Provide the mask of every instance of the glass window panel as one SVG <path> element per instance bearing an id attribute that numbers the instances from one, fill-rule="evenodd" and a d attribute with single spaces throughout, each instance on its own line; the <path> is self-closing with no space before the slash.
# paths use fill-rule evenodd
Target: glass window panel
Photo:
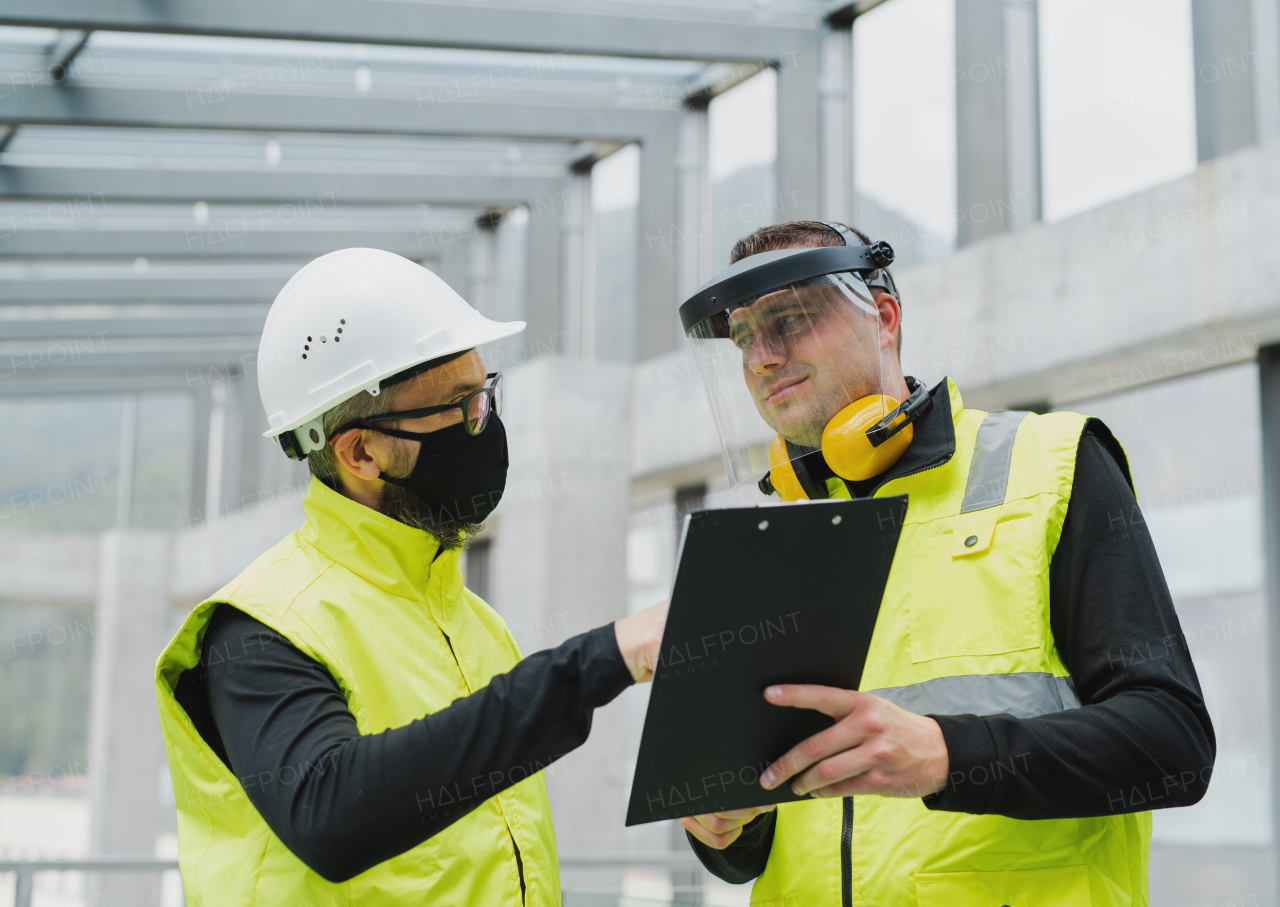
<path id="1" fill-rule="evenodd" d="M 777 145 L 776 126 L 777 85 L 775 70 L 767 69 L 713 99 L 708 109 L 709 159 L 712 213 L 712 273 L 728 267 L 730 250 L 736 241 L 761 227 L 787 219 L 791 214 L 777 194 L 775 166 Z"/>
<path id="2" fill-rule="evenodd" d="M 857 225 L 877 239 L 885 239 L 894 246 L 899 262 L 907 265 L 944 256 L 956 246 L 956 112 L 954 0 L 890 0 L 854 21 L 854 152 Z"/>
<path id="3" fill-rule="evenodd" d="M 495 319 L 501 321 L 527 320 L 527 277 L 528 239 L 530 214 L 526 206 L 515 206 L 498 223 L 494 237 L 495 282 L 497 295 Z M 492 356 L 491 367 L 500 370 L 508 368 L 513 364 L 525 361 L 532 353 L 533 340 L 527 331 L 498 342 L 496 355 Z"/>
<path id="4" fill-rule="evenodd" d="M 0 401 L 0 418 L 14 442 L 0 447 L 0 531 L 99 531 L 114 526 L 123 399 L 104 395 L 74 398 L 31 398 Z"/>
<path id="5" fill-rule="evenodd" d="M 1260 423 L 1257 366 L 1248 363 L 1086 401 L 1067 408 L 1103 418 L 1127 450 L 1142 513 L 1116 515 L 1116 520 L 1144 519 L 1151 531 L 1218 737 L 1218 762 L 1206 798 L 1191 808 L 1155 811 L 1153 841 L 1164 845 L 1265 845 L 1271 842 L 1267 648 L 1264 622 Z M 1205 413 L 1212 413 L 1213 430 L 1204 430 Z"/>
<path id="6" fill-rule="evenodd" d="M 0 605 L 0 779 L 19 778 L 9 789 L 40 792 L 74 787 L 90 773 L 88 753 L 88 712 L 91 651 L 97 620 L 91 611 L 41 605 L 5 605 Z"/>
<path id="7" fill-rule="evenodd" d="M 525 282 L 529 212 L 525 206 L 515 206 L 498 222 L 495 239 L 496 274 L 498 297 L 495 318 L 501 321 L 519 320 L 525 318 L 527 309 L 525 294 Z"/>
<path id="8" fill-rule="evenodd" d="M 1045 220 L 1055 221 L 1178 177 L 1196 168 L 1194 77 L 1190 0 L 1039 0 L 1043 205 Z"/>
<path id="9" fill-rule="evenodd" d="M 595 355 L 598 360 L 629 362 L 635 359 L 637 273 L 639 173 L 640 156 L 637 145 L 628 145 L 596 164 L 592 171 L 592 200 L 595 225 L 596 284 L 595 289 Z"/>
<path id="10" fill-rule="evenodd" d="M 188 522 L 185 514 L 187 482 L 191 459 L 193 409 L 190 396 L 183 394 L 146 394 L 139 397 L 131 526 L 135 528 L 170 530 L 187 528 Z M 245 395 L 244 406 L 261 407 L 256 392 L 251 386 Z"/>

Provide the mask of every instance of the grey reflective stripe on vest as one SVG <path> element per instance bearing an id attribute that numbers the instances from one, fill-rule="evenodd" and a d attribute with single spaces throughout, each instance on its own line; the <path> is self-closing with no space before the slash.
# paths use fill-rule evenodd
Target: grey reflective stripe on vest
<path id="1" fill-rule="evenodd" d="M 1028 718 L 1082 707 L 1070 677 L 1059 677 L 1043 672 L 948 676 L 907 686 L 866 691 L 916 714 L 952 715 L 967 714 L 986 715 L 1007 714 L 1017 718 Z"/>
<path id="2" fill-rule="evenodd" d="M 979 427 L 967 481 L 966 489 L 960 512 L 965 513 L 1001 504 L 1005 498 L 1014 443 L 1019 425 L 1026 415 L 1026 411 L 1002 411 L 988 413 Z"/>

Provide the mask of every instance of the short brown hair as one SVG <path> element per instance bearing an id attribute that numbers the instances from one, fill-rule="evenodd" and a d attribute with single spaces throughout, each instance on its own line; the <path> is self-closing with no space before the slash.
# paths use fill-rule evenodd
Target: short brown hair
<path id="1" fill-rule="evenodd" d="M 808 246 L 815 247 L 844 245 L 844 238 L 824 222 L 796 221 L 763 227 L 736 242 L 730 253 L 730 264 L 736 263 L 747 257 L 769 251 Z M 841 223 L 857 236 L 864 244 L 871 245 L 871 240 L 867 234 L 857 228 Z M 902 334 L 900 321 L 896 339 L 896 352 L 900 355 Z"/>

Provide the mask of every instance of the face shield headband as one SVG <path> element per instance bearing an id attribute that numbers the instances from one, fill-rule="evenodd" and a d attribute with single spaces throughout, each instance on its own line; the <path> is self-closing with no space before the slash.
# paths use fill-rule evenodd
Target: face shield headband
<path id="1" fill-rule="evenodd" d="M 725 313 L 773 291 L 804 283 L 820 277 L 846 272 L 856 272 L 868 286 L 886 286 L 884 270 L 894 259 L 894 252 L 887 242 L 880 241 L 871 245 L 786 249 L 762 253 L 745 258 L 721 272 L 680 306 L 680 316 L 686 335 L 692 337 L 696 327 L 717 313 Z"/>

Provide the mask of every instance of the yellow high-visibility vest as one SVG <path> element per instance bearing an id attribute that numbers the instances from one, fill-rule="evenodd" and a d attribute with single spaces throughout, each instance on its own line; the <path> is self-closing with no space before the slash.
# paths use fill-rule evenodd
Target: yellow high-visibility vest
<path id="1" fill-rule="evenodd" d="M 427 817 L 457 809 L 460 802 L 482 800 L 481 805 L 427 841 L 342 883 L 330 883 L 307 867 L 273 833 L 248 798 L 241 783 L 207 745 L 173 695 L 181 672 L 198 664 L 204 630 L 217 603 L 228 603 L 281 633 L 302 652 L 325 666 L 341 688 L 362 735 L 403 726 L 479 689 L 520 661 L 519 650 L 501 617 L 463 585 L 458 550 L 441 552 L 432 536 L 364 507 L 313 479 L 305 500 L 306 522 L 191 613 L 157 662 L 157 695 L 178 813 L 179 862 L 188 905 L 280 907 L 420 904 L 469 906 L 521 904 L 520 867 L 530 907 L 559 905 L 561 898 L 554 832 L 540 765 L 514 767 L 522 781 L 494 796 L 486 779 L 417 794 L 418 805 Z"/>
<path id="2" fill-rule="evenodd" d="M 947 382 L 957 449 L 945 465 L 886 482 L 874 495 L 909 494 L 908 508 L 860 687 L 919 714 L 1001 714 L 1032 717 L 1080 706 L 1050 628 L 1049 569 L 1070 500 L 1077 448 L 1087 419 L 1076 413 L 985 412 L 964 409 L 958 390 Z M 1149 812 L 1078 819 L 1024 821 L 998 816 L 929 811 L 918 798 L 892 798 L 868 795 L 780 804 L 768 865 L 753 887 L 751 903 L 760 907 L 815 905 L 889 907 L 1126 907 L 1148 904 Z M 987 776 L 961 779 L 959 783 L 986 784 L 1004 774 L 1032 769 L 1012 754 L 1006 762 L 982 767 Z M 828 483 L 832 496 L 850 496 L 839 478 Z"/>

